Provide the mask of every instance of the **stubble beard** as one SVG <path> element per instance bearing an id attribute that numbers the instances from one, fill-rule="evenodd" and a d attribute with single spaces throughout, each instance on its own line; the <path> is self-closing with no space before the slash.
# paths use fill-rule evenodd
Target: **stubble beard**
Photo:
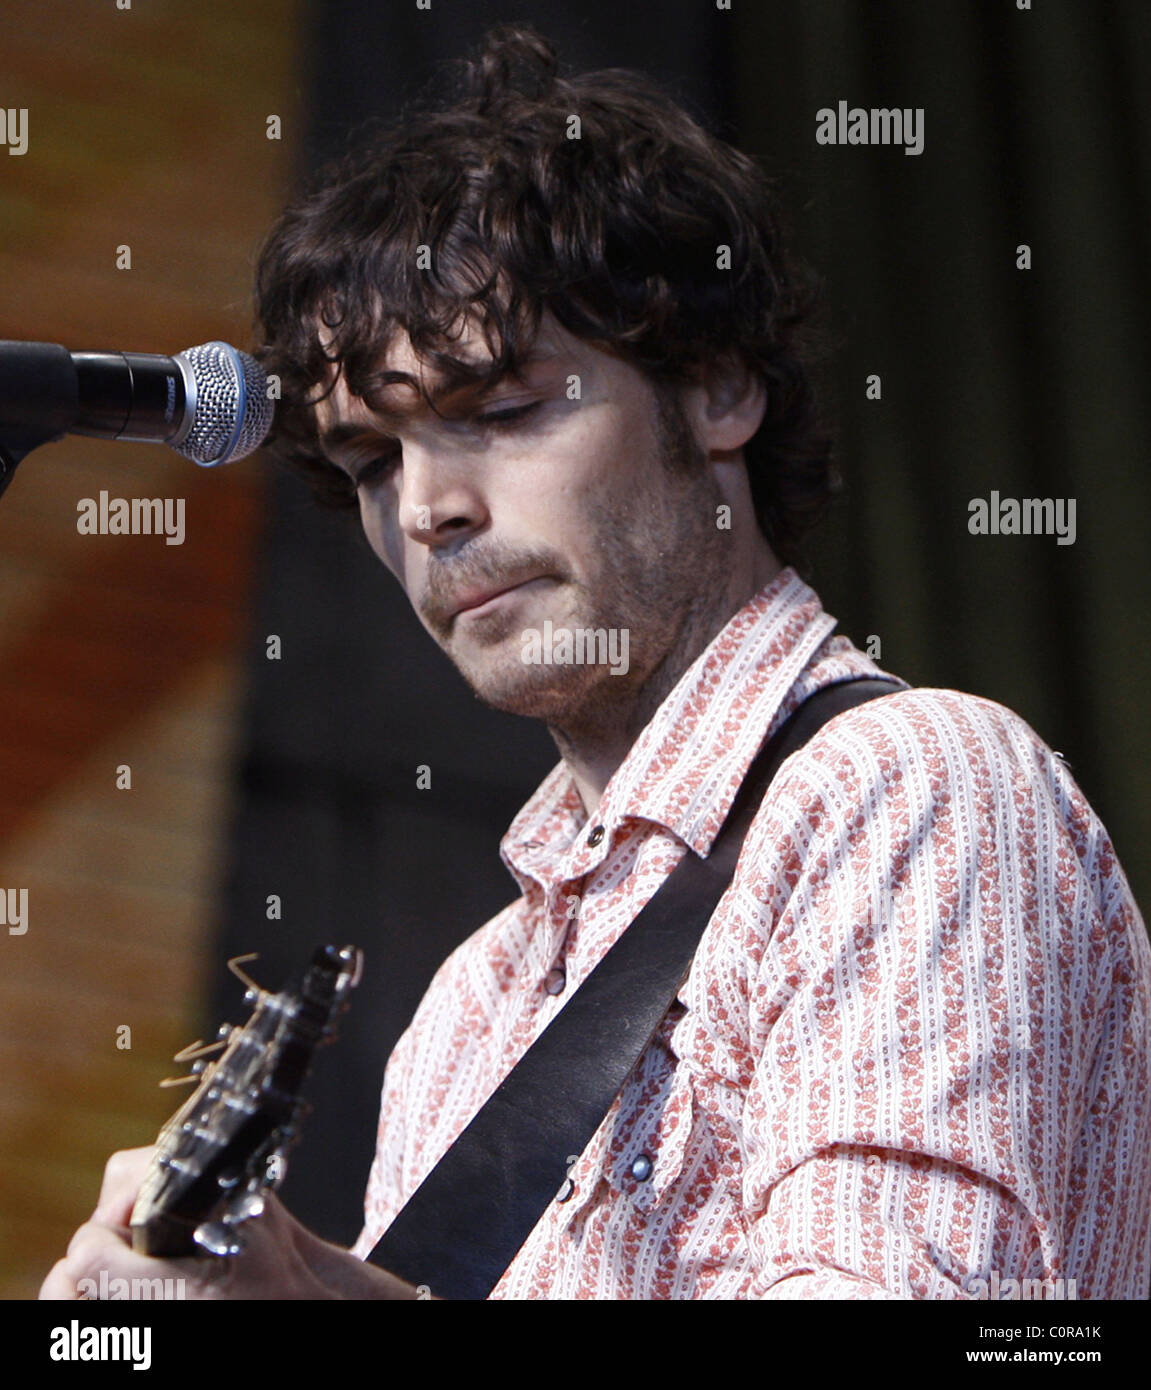
<path id="1" fill-rule="evenodd" d="M 612 734 L 636 737 L 685 670 L 730 617 L 730 533 L 717 529 L 717 509 L 724 499 L 672 390 L 656 391 L 656 421 L 662 488 L 653 498 L 624 493 L 610 504 L 592 503 L 586 522 L 596 541 L 595 554 L 600 582 L 596 592 L 570 574 L 561 557 L 548 549 L 517 550 L 494 543 L 450 562 L 442 577 L 432 569 L 421 617 L 479 699 L 496 710 L 545 721 L 562 746 Z M 517 605 L 482 619 L 481 649 L 453 639 L 453 623 L 444 601 L 448 574 L 456 592 L 462 582 L 481 583 L 532 572 L 551 576 L 556 587 L 544 589 L 536 601 L 556 629 L 612 631 L 628 633 L 628 671 L 613 675 L 610 664 L 534 664 L 523 659 L 522 632 L 531 621 Z"/>

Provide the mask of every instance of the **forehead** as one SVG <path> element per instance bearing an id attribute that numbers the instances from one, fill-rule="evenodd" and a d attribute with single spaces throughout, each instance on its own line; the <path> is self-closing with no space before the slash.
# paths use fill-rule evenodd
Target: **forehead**
<path id="1" fill-rule="evenodd" d="M 435 363 L 421 356 L 414 348 L 406 331 L 398 327 L 375 370 L 385 379 L 372 396 L 373 403 L 385 413 L 393 409 L 398 413 L 418 406 L 422 391 L 435 400 L 480 387 L 482 381 L 471 387 L 446 383 Z M 537 336 L 522 355 L 523 372 L 568 364 L 585 359 L 593 349 L 572 336 L 545 313 Z M 350 391 L 344 372 L 333 362 L 316 391 L 328 393 L 315 404 L 316 423 L 322 435 L 336 422 L 368 418 L 374 409 Z M 459 361 L 482 372 L 493 360 L 478 319 L 473 317 L 464 322 L 457 336 L 441 348 Z M 331 350 L 333 331 L 317 323 L 317 335 L 326 352 Z"/>

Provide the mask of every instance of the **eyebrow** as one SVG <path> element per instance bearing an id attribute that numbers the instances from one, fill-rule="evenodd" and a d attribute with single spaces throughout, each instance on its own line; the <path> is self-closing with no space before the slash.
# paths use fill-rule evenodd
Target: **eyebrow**
<path id="1" fill-rule="evenodd" d="M 375 425 L 362 422 L 344 422 L 333 426 L 321 435 L 319 441 L 321 450 L 336 466 L 340 466 L 333 455 L 343 447 L 353 443 L 376 439 L 382 431 Z M 473 370 L 463 367 L 447 381 L 432 390 L 431 397 L 435 405 L 452 396 L 475 390 L 487 375 L 483 364 L 477 364 Z M 409 373 L 398 371 L 381 372 L 376 379 L 378 385 L 408 384 L 419 390 L 420 382 Z M 549 348 L 530 351 L 521 361 L 521 370 L 559 357 L 559 353 Z M 386 423 L 398 423 L 407 417 L 408 412 L 390 410 L 385 408 L 370 407 L 377 418 Z M 490 385 L 489 389 L 494 389 L 514 374 L 509 372 Z"/>

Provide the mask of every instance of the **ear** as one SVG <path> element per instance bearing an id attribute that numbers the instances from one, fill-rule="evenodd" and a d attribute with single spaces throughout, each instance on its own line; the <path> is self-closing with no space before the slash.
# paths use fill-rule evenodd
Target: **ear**
<path id="1" fill-rule="evenodd" d="M 740 450 L 757 431 L 766 413 L 767 392 L 765 382 L 739 359 L 723 357 L 698 368 L 694 384 L 684 388 L 683 405 L 701 446 L 717 461 Z"/>

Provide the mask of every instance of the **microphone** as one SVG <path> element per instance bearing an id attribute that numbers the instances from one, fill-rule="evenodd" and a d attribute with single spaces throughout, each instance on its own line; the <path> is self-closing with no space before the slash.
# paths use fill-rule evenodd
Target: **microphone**
<path id="1" fill-rule="evenodd" d="M 67 433 L 127 441 L 165 443 L 200 466 L 212 466 L 242 458 L 258 448 L 270 430 L 274 410 L 265 373 L 251 356 L 217 340 L 169 356 L 126 352 L 71 352 L 58 344 L 0 341 L 0 441 L 23 451 Z"/>

